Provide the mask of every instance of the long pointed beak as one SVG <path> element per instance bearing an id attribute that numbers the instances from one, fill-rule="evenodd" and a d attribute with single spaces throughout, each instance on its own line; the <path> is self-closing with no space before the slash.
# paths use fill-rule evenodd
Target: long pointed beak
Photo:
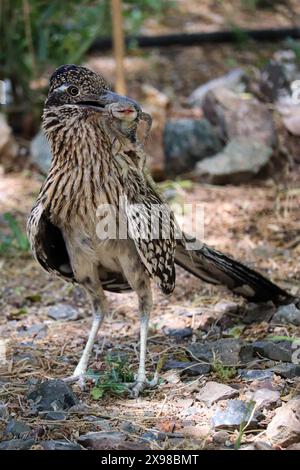
<path id="1" fill-rule="evenodd" d="M 127 107 L 129 111 L 134 109 L 138 115 L 142 111 L 140 106 L 137 102 L 130 98 L 110 91 L 105 91 L 104 93 L 98 96 L 87 96 L 86 99 L 76 103 L 81 106 L 91 108 L 100 112 L 103 112 L 106 106 L 112 104 L 119 104 L 121 108 L 125 111 Z"/>

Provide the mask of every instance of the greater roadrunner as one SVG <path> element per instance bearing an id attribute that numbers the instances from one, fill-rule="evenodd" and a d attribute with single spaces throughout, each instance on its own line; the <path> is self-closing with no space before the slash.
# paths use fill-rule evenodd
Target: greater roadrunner
<path id="1" fill-rule="evenodd" d="M 52 151 L 52 162 L 50 170 L 28 219 L 28 233 L 34 256 L 45 270 L 84 287 L 91 300 L 93 315 L 93 323 L 86 346 L 72 378 L 83 380 L 96 336 L 107 310 L 107 304 L 104 291 L 123 292 L 134 290 L 138 295 L 140 318 L 140 357 L 138 373 L 132 389 L 133 396 L 137 396 L 147 383 L 145 369 L 146 346 L 149 317 L 152 306 L 151 279 L 155 280 L 164 294 L 171 294 L 175 285 L 175 263 L 202 280 L 226 285 L 233 291 L 254 301 L 278 300 L 289 296 L 286 292 L 255 271 L 219 252 L 198 242 L 198 247 L 193 250 L 187 250 L 186 245 L 189 237 L 182 233 L 180 238 L 175 237 L 176 227 L 173 214 L 158 192 L 151 178 L 145 170 L 139 155 L 140 146 L 135 142 L 136 124 L 142 115 L 141 108 L 135 101 L 112 92 L 103 77 L 86 68 L 73 65 L 64 65 L 56 70 L 50 80 L 50 88 L 43 112 L 43 129 L 50 143 Z M 112 208 L 120 215 L 117 224 L 116 237 L 104 236 L 98 233 L 97 226 Z M 120 237 L 118 230 L 124 221 L 128 228 L 128 236 Z M 152 230 L 153 222 L 158 230 Z"/>

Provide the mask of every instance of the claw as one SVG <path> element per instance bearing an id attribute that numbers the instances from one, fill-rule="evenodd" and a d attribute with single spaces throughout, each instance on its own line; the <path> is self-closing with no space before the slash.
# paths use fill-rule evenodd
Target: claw
<path id="1" fill-rule="evenodd" d="M 148 380 L 145 378 L 141 380 L 137 377 L 136 381 L 135 382 L 131 384 L 127 384 L 127 387 L 132 398 L 137 398 L 140 394 L 142 392 L 147 388 L 154 388 L 157 386 L 158 382 L 158 374 L 156 373 L 155 372 L 154 377 L 152 380 Z"/>
<path id="2" fill-rule="evenodd" d="M 85 374 L 74 374 L 74 375 L 64 378 L 63 381 L 67 383 L 77 383 L 81 391 L 84 391 L 86 388 L 86 379 L 89 377 Z"/>

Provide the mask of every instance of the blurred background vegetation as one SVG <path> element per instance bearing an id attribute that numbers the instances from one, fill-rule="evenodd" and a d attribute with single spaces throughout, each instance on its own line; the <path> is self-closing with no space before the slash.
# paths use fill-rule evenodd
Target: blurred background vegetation
<path id="1" fill-rule="evenodd" d="M 0 4 L 1 32 L 0 65 L 0 80 L 8 80 L 11 85 L 11 106 L 6 110 L 10 113 L 24 113 L 30 109 L 36 119 L 40 117 L 41 106 L 45 96 L 45 87 L 48 83 L 40 79 L 48 70 L 65 63 L 80 63 L 94 40 L 98 37 L 111 35 L 111 21 L 110 0 L 74 0 L 70 1 L 52 0 L 2 0 Z M 173 4 L 175 0 L 123 0 L 124 29 L 132 34 L 138 33 L 141 26 L 146 18 L 154 16 L 158 18 Z"/>
<path id="2" fill-rule="evenodd" d="M 82 63 L 90 47 L 96 38 L 103 37 L 111 37 L 112 33 L 111 8 L 111 0 L 76 0 L 68 1 L 54 0 L 50 2 L 46 0 L 0 0 L 0 32 L 1 36 L 0 59 L 0 80 L 6 80 L 9 86 L 10 101 L 5 109 L 10 123 L 17 134 L 20 129 L 20 116 L 30 112 L 34 130 L 40 118 L 42 104 L 45 98 L 48 77 L 52 70 L 63 63 Z M 178 6 L 182 6 L 184 2 L 177 0 L 123 0 L 122 5 L 125 35 L 133 36 L 139 33 L 145 22 L 149 19 L 158 24 L 168 20 L 175 31 L 178 20 L 175 19 Z M 221 0 L 210 1 L 211 7 L 211 17 L 207 18 L 208 22 L 215 17 L 218 23 L 218 16 L 215 12 L 221 8 L 225 11 L 230 4 L 235 3 L 238 10 L 256 13 L 257 9 L 271 9 L 278 8 L 282 2 L 275 0 L 236 0 L 232 2 Z M 226 28 L 236 34 L 236 42 L 242 45 L 247 43 L 247 36 L 236 22 L 229 11 L 226 22 Z M 191 12 L 195 10 L 193 1 Z M 193 23 L 193 14 L 191 13 L 191 23 Z M 171 9 L 175 15 L 169 15 Z M 177 16 L 180 17 L 180 10 Z"/>

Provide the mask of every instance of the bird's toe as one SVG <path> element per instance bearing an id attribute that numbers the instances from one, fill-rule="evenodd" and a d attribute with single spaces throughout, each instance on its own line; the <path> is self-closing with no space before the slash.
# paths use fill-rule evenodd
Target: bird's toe
<path id="1" fill-rule="evenodd" d="M 76 383 L 82 391 L 84 391 L 86 387 L 86 378 L 87 378 L 85 374 L 75 375 L 74 373 L 74 375 L 67 377 L 63 379 L 66 383 Z"/>
<path id="2" fill-rule="evenodd" d="M 145 379 L 141 380 L 137 378 L 135 382 L 131 384 L 128 384 L 127 387 L 129 391 L 129 393 L 132 398 L 136 398 L 146 389 L 151 388 L 149 389 L 156 387 L 158 383 L 158 375 L 156 372 L 152 380 Z"/>
<path id="3" fill-rule="evenodd" d="M 133 398 L 137 398 L 144 390 L 147 386 L 147 382 L 145 381 L 137 381 L 133 383 L 129 389 L 130 396 Z"/>

